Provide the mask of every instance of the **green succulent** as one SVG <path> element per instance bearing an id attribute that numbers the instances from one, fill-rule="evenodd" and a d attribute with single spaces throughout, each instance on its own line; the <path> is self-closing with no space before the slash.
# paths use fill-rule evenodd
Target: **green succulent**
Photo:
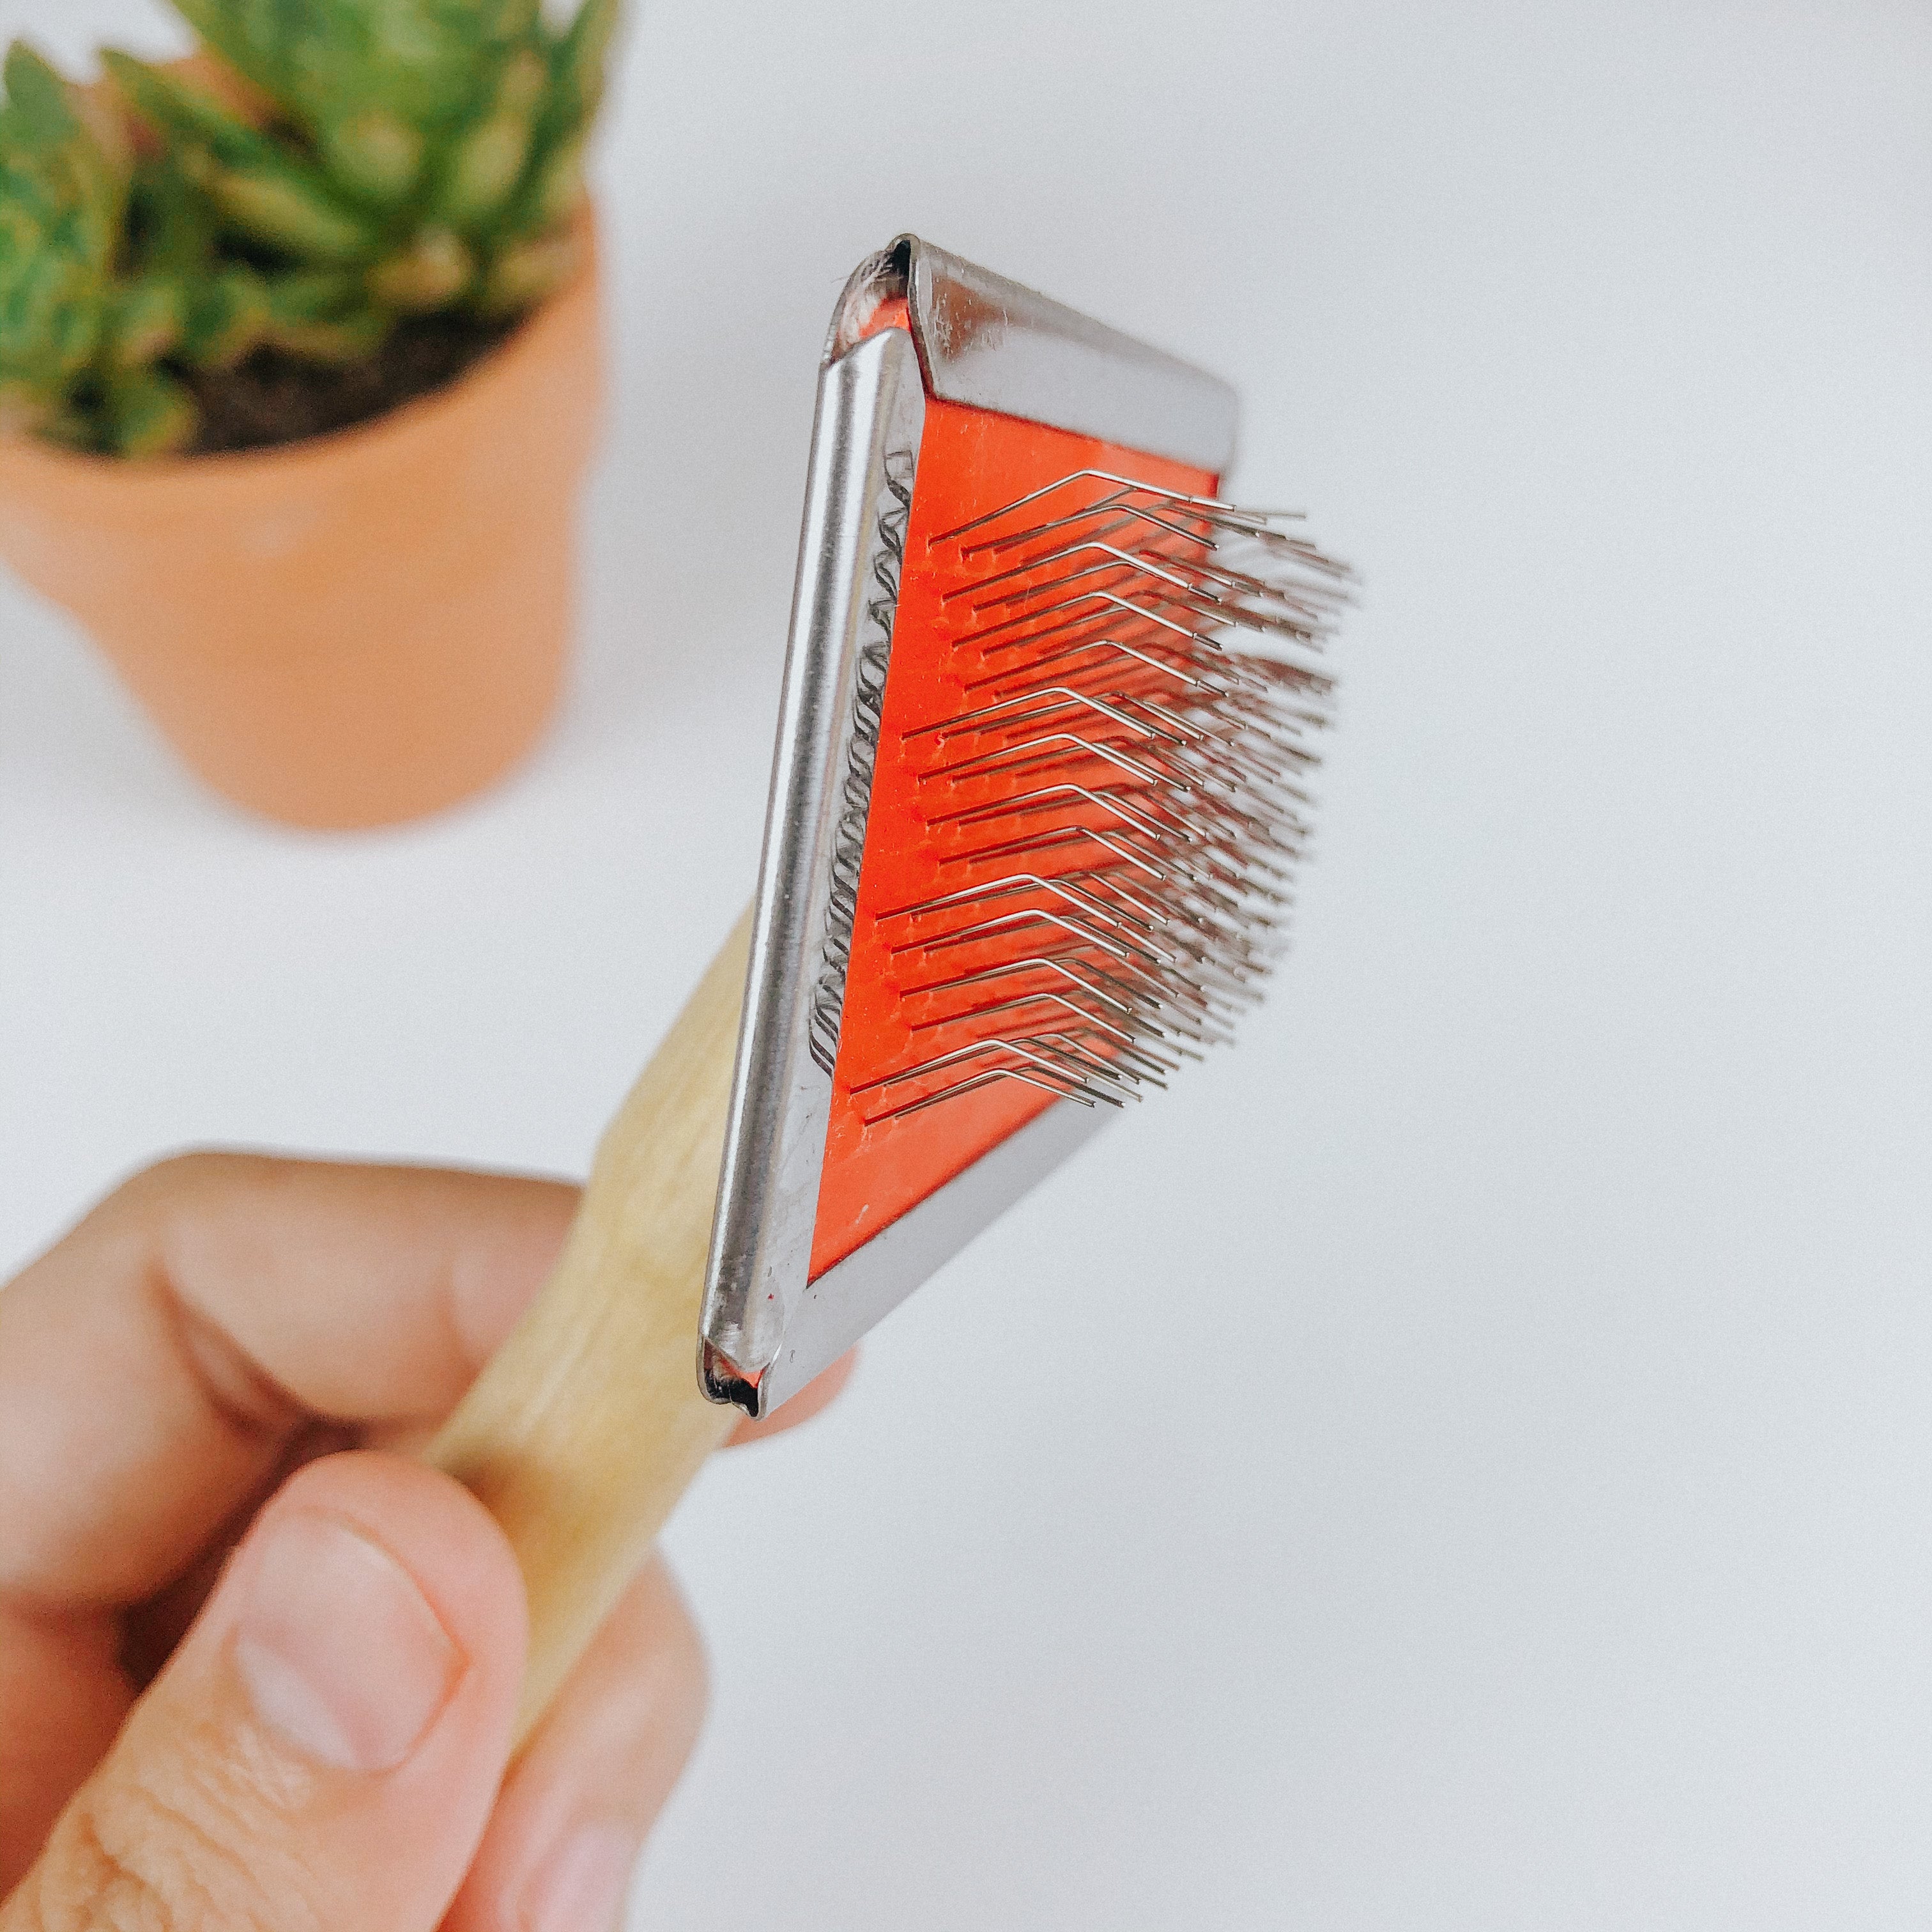
<path id="1" fill-rule="evenodd" d="M 268 291 L 266 338 L 317 360 L 366 356 L 400 315 L 461 308 L 489 316 L 513 315 L 547 295 L 574 265 L 570 217 L 580 195 L 582 140 L 598 104 L 619 0 L 584 0 L 566 28 L 550 27 L 535 0 L 173 0 L 208 46 L 272 104 L 270 124 L 257 126 L 190 78 L 115 53 L 104 56 L 110 73 L 136 111 L 164 135 L 212 212 L 223 242 L 257 256 Z"/>
<path id="2" fill-rule="evenodd" d="M 260 97 L 260 114 L 243 113 L 206 80 L 110 51 L 102 57 L 117 94 L 154 137 L 132 154 L 121 118 L 99 95 L 71 87 L 39 54 L 18 43 L 7 56 L 0 121 L 0 432 L 25 428 L 78 447 L 140 455 L 184 447 L 198 427 L 192 373 L 231 365 L 263 344 L 319 364 L 346 364 L 375 354 L 400 317 L 441 310 L 506 319 L 542 300 L 575 266 L 583 140 L 597 106 L 620 0 L 583 0 L 567 26 L 549 25 L 536 0 L 173 0 L 208 49 Z"/>
<path id="3" fill-rule="evenodd" d="M 178 332 L 147 286 L 123 280 L 118 272 L 130 186 L 128 160 L 118 128 L 26 44 L 16 42 L 5 56 L 4 104 L 0 104 L 0 430 L 32 429 L 54 440 L 82 446 L 104 445 L 136 453 L 175 446 L 193 430 L 193 405 L 179 386 L 151 366 Z"/>

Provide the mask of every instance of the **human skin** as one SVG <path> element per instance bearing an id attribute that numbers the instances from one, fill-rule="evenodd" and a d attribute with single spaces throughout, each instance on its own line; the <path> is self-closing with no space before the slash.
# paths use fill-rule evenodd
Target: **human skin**
<path id="1" fill-rule="evenodd" d="M 76 1932 L 96 1927 L 298 1932 L 353 1926 L 418 1932 L 592 1932 L 615 1924 L 636 1854 L 695 1741 L 706 1697 L 698 1632 L 661 1559 L 637 1577 L 505 1777 L 526 1630 L 521 1580 L 502 1532 L 460 1486 L 413 1459 L 538 1287 L 561 1244 L 577 1190 L 554 1181 L 472 1173 L 200 1154 L 165 1162 L 127 1182 L 0 1293 L 0 1932 Z M 806 1418 L 835 1394 L 850 1364 L 841 1363 L 771 1423 L 741 1427 L 740 1442 Z"/>

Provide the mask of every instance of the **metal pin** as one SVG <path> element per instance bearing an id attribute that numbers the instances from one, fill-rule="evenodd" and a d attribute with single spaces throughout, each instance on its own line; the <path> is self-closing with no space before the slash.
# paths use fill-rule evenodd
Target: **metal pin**
<path id="1" fill-rule="evenodd" d="M 947 888 L 877 915 L 894 923 L 892 954 L 926 959 L 935 975 L 904 989 L 912 1034 L 941 1042 L 856 1091 L 928 1089 L 868 1118 L 883 1123 L 1009 1079 L 1086 1104 L 1118 1105 L 1228 1036 L 1228 1019 L 1253 1002 L 1286 941 L 1293 869 L 1309 835 L 1310 736 L 1325 725 L 1332 681 L 1318 654 L 1348 590 L 1348 572 L 1280 524 L 1294 513 L 1250 510 L 1090 470 L 1063 478 L 929 540 L 929 550 L 951 549 L 960 574 L 941 596 L 970 615 L 950 636 L 948 662 L 968 701 L 899 734 L 909 753 L 923 747 L 924 812 Z M 941 806 L 947 790 L 988 787 L 998 793 Z"/>

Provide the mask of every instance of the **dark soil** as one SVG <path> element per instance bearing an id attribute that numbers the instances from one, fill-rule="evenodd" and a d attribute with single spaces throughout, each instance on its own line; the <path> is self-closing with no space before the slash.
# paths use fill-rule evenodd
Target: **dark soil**
<path id="1" fill-rule="evenodd" d="M 232 369 L 202 370 L 190 379 L 202 412 L 194 454 L 246 450 L 296 441 L 364 422 L 449 382 L 506 338 L 516 322 L 483 322 L 463 316 L 435 316 L 402 322 L 374 358 L 344 368 L 321 367 L 272 349 L 259 349 Z"/>

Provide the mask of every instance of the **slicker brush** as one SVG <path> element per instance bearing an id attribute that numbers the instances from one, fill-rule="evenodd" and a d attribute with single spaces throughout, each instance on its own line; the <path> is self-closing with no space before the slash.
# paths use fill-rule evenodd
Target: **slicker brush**
<path id="1" fill-rule="evenodd" d="M 500 1516 L 524 1563 L 536 1633 L 523 1721 L 532 1721 L 642 1557 L 678 1494 L 737 1411 L 764 1415 L 795 1393 L 1121 1106 L 1159 1090 L 1232 1034 L 1282 952 L 1332 686 L 1322 656 L 1350 581 L 1286 512 L 1240 508 L 1219 494 L 1236 428 L 1234 394 L 1214 377 L 908 236 L 856 271 L 838 305 L 822 369 L 790 644 L 758 895 L 607 1134 L 557 1273 L 432 1451 Z"/>

